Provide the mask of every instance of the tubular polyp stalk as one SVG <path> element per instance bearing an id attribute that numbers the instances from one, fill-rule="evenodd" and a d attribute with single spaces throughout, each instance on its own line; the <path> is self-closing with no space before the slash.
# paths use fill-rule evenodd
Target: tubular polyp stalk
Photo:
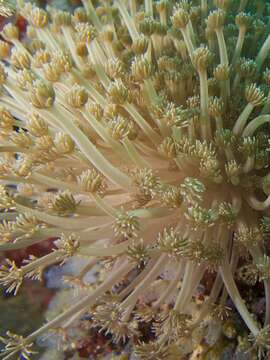
<path id="1" fill-rule="evenodd" d="M 74 62 L 75 62 L 77 68 L 82 71 L 83 69 L 83 63 L 80 58 L 77 54 L 75 46 L 75 43 L 72 34 L 71 28 L 66 26 L 67 27 L 63 27 L 62 30 L 65 40 L 65 42 L 70 51 L 71 54 Z"/>
<path id="2" fill-rule="evenodd" d="M 87 256 L 95 256 L 100 257 L 111 256 L 115 256 L 119 255 L 124 254 L 126 250 L 127 250 L 129 245 L 131 245 L 133 240 L 128 240 L 121 244 L 105 248 L 100 246 L 92 247 L 84 247 L 82 246 L 78 251 L 78 255 Z"/>
<path id="3" fill-rule="evenodd" d="M 252 120 L 244 129 L 242 135 L 245 136 L 252 136 L 258 129 L 260 127 L 265 124 L 270 122 L 270 115 L 261 115 Z"/>
<path id="4" fill-rule="evenodd" d="M 66 116 L 65 119 L 62 123 L 63 128 L 75 141 L 82 152 L 97 169 L 107 177 L 111 179 L 114 183 L 121 186 L 121 187 L 128 188 L 130 187 L 130 179 L 126 175 L 122 173 L 117 169 L 112 166 L 91 142 L 79 128 L 75 126 Z M 61 114 L 64 110 L 63 108 L 61 109 L 54 108 L 55 118 L 60 119 L 66 114 Z"/>
<path id="5" fill-rule="evenodd" d="M 145 11 L 148 16 L 153 17 L 153 4 L 152 0 L 145 0 Z"/>
<path id="6" fill-rule="evenodd" d="M 142 130 L 151 142 L 156 145 L 157 144 L 161 142 L 161 139 L 159 135 L 153 129 L 148 123 L 137 110 L 133 104 L 129 103 L 127 103 L 124 107 L 133 118 L 134 120 L 137 124 Z"/>
<path id="7" fill-rule="evenodd" d="M 241 134 L 248 120 L 248 119 L 252 112 L 255 106 L 250 103 L 248 103 L 238 118 L 233 128 L 233 132 L 236 136 L 237 135 Z"/>
<path id="8" fill-rule="evenodd" d="M 203 306 L 199 315 L 199 318 L 195 320 L 194 325 L 193 323 L 192 328 L 196 328 L 200 323 L 203 319 L 207 317 L 216 301 L 217 300 L 223 285 L 221 281 L 221 277 L 220 274 L 218 274 L 215 280 L 208 299 L 207 300 L 203 305 Z"/>
<path id="9" fill-rule="evenodd" d="M 207 15 L 208 9 L 207 4 L 207 0 L 201 0 L 201 5 L 202 19 L 206 19 L 205 18 Z"/>
<path id="10" fill-rule="evenodd" d="M 195 293 L 200 282 L 204 274 L 205 267 L 203 266 L 205 265 L 200 265 L 196 270 L 195 268 L 194 274 L 192 279 L 192 283 L 190 284 L 190 288 L 185 297 L 182 301 L 181 309 L 184 311 L 186 311 L 186 309 L 189 303 L 191 302 L 193 294 Z"/>
<path id="11" fill-rule="evenodd" d="M 132 143 L 128 138 L 125 138 L 123 141 L 124 148 L 125 148 L 130 158 L 133 162 L 136 165 L 140 168 L 150 168 L 150 163 L 149 163 L 142 157 L 140 155 L 133 144 Z"/>
<path id="12" fill-rule="evenodd" d="M 162 255 L 156 262 L 152 269 L 151 270 L 148 274 L 143 280 L 134 290 L 121 305 L 123 308 L 132 304 L 133 300 L 137 299 L 140 294 L 146 291 L 147 287 L 155 280 L 160 273 L 161 271 L 161 266 L 164 266 L 166 262 L 167 263 L 168 259 L 167 259 L 166 255 Z"/>
<path id="13" fill-rule="evenodd" d="M 267 98 L 265 105 L 264 105 L 260 114 L 261 115 L 266 115 L 270 113 L 270 93 L 269 91 Z"/>
<path id="14" fill-rule="evenodd" d="M 220 267 L 220 272 L 228 292 L 243 320 L 250 330 L 255 337 L 258 334 L 259 330 L 258 326 L 249 312 L 242 298 L 241 297 L 237 288 L 231 272 L 230 269 L 228 262 L 225 262 L 223 266 Z"/>
<path id="15" fill-rule="evenodd" d="M 211 132 L 209 120 L 208 107 L 209 98 L 208 97 L 208 90 L 207 75 L 207 71 L 205 70 L 201 70 L 200 72 L 199 70 L 200 86 L 200 92 L 201 112 L 201 127 L 202 139 L 205 140 L 209 139 L 211 136 Z"/>
<path id="16" fill-rule="evenodd" d="M 102 29 L 102 25 L 97 15 L 91 0 L 83 0 L 83 6 L 84 6 L 87 13 L 87 14 L 97 30 L 99 31 Z"/>
<path id="17" fill-rule="evenodd" d="M 260 70 L 268 55 L 270 50 L 270 35 L 269 35 L 262 46 L 256 58 L 257 69 L 258 71 Z"/>
<path id="18" fill-rule="evenodd" d="M 242 50 L 245 38 L 246 30 L 246 28 L 244 27 L 240 27 L 239 32 L 239 33 L 236 46 L 233 57 L 231 64 L 232 64 L 232 67 L 234 67 L 239 59 L 241 55 Z"/>
<path id="19" fill-rule="evenodd" d="M 139 36 L 138 32 L 135 25 L 133 18 L 130 17 L 124 4 L 121 0 L 116 0 L 116 5 L 118 8 L 129 31 L 131 37 L 133 41 L 137 39 Z"/>
<path id="20" fill-rule="evenodd" d="M 178 267 L 178 269 L 173 280 L 172 279 L 170 283 L 167 287 L 167 288 L 157 301 L 155 302 L 153 306 L 157 308 L 158 308 L 165 302 L 169 302 L 170 299 L 172 295 L 176 290 L 177 284 L 181 278 L 181 276 L 184 270 L 184 261 L 181 261 Z"/>
<path id="21" fill-rule="evenodd" d="M 175 310 L 181 311 L 184 303 L 184 300 L 188 293 L 190 289 L 190 285 L 192 282 L 195 266 L 193 263 L 189 262 L 186 265 L 183 279 L 180 290 L 177 297 L 174 307 Z"/>
<path id="22" fill-rule="evenodd" d="M 239 6 L 238 12 L 240 12 L 244 11 L 249 1 L 250 0 L 241 0 Z"/>
<path id="23" fill-rule="evenodd" d="M 131 17 L 134 17 L 136 14 L 137 10 L 137 6 L 136 1 L 138 0 L 129 0 L 129 6 Z"/>
<path id="24" fill-rule="evenodd" d="M 192 62 L 193 57 L 193 53 L 195 49 L 193 44 L 189 33 L 186 27 L 185 29 L 181 29 L 181 32 L 183 37 L 189 54 L 191 60 Z"/>

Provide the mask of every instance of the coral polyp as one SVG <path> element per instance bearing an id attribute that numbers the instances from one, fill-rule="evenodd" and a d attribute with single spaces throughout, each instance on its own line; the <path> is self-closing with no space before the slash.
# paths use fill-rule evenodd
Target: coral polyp
<path id="1" fill-rule="evenodd" d="M 1 239 L 0 250 L 5 251 L 27 248 L 53 237 L 57 239 L 50 253 L 40 258 L 31 255 L 21 266 L 8 259 L 0 268 L 0 281 L 8 293 L 17 293 L 25 279 L 41 280 L 43 271 L 54 264 L 60 267 L 74 258 L 82 267 L 69 282 L 75 294 L 69 305 L 35 332 L 25 337 L 8 332 L 4 341 L 4 359 L 9 360 L 17 353 L 30 360 L 35 340 L 49 331 L 68 333 L 70 326 L 87 321 L 94 327 L 110 335 L 113 342 L 129 341 L 139 359 L 179 359 L 191 353 L 203 340 L 212 318 L 221 322 L 228 314 L 227 299 L 231 299 L 246 326 L 245 335 L 247 342 L 261 353 L 269 351 L 270 317 L 270 259 L 267 252 L 268 246 L 270 194 L 270 156 L 269 133 L 270 111 L 270 66 L 269 5 L 263 1 L 237 1 L 109 0 L 99 1 L 83 0 L 83 5 L 70 13 L 47 6 L 46 10 L 29 3 L 18 2 L 17 11 L 28 23 L 26 34 L 22 36 L 12 22 L 4 26 L 0 43 L 0 106 L 0 177 Z M 264 319 L 255 316 L 236 280 L 239 276 L 249 284 L 263 281 L 266 301 Z M 209 273 L 214 280 L 211 288 L 198 300 L 198 288 L 204 285 Z M 89 284 L 85 277 L 95 267 L 100 270 L 95 283 Z M 151 337 L 143 336 L 141 326 L 146 323 L 151 324 Z"/>

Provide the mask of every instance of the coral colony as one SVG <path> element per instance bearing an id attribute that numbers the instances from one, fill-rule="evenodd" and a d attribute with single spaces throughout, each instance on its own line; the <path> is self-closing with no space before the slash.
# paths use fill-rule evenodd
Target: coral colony
<path id="1" fill-rule="evenodd" d="M 0 272 L 0 281 L 8 293 L 16 295 L 24 279 L 42 279 L 43 270 L 55 263 L 60 267 L 72 258 L 83 259 L 85 266 L 69 283 L 76 291 L 75 301 L 36 331 L 25 337 L 8 331 L 6 337 L 1 339 L 5 346 L 2 355 L 5 360 L 18 356 L 30 360 L 36 339 L 54 332 L 68 333 L 70 327 L 86 320 L 99 331 L 109 334 L 113 342 L 129 341 L 138 359 L 180 359 L 197 347 L 204 338 L 210 318 L 221 322 L 227 312 L 228 299 L 234 305 L 246 327 L 246 343 L 259 354 L 265 354 L 270 347 L 270 258 L 267 254 L 267 235 L 270 230 L 270 172 L 269 132 L 270 112 L 270 20 L 270 6 L 264 1 L 233 0 L 195 1 L 110 0 L 98 1 L 83 0 L 83 5 L 70 14 L 48 6 L 45 10 L 19 0 L 17 11 L 28 22 L 27 33 L 21 38 L 15 25 L 8 23 L 1 32 L 0 51 L 1 62 L 0 75 L 1 88 L 0 105 L 1 161 L 0 165 L 1 251 L 23 249 L 53 237 L 55 241 L 51 253 L 39 258 L 32 255 L 20 267 L 10 260 L 3 263 Z M 261 281 L 265 294 L 265 318 L 254 315 L 248 301 L 241 292 L 236 274 L 241 274 L 247 283 Z M 198 290 L 210 273 L 214 280 L 208 292 L 198 301 Z M 100 269 L 96 283 L 89 285 L 83 278 L 97 264 Z M 141 324 L 151 323 L 151 337 L 142 337 Z"/>

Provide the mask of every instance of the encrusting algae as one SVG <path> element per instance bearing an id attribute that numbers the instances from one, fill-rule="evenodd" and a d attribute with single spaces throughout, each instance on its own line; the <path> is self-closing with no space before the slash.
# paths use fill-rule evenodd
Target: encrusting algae
<path id="1" fill-rule="evenodd" d="M 26 248 L 52 237 L 56 238 L 52 252 L 40 258 L 30 256 L 20 268 L 10 259 L 0 269 L 0 281 L 8 293 L 17 293 L 25 278 L 40 280 L 44 269 L 53 264 L 60 266 L 74 257 L 87 259 L 86 265 L 70 284 L 76 289 L 77 301 L 26 338 L 8 331 L 3 354 L 6 360 L 18 353 L 30 360 L 35 340 L 49 331 L 67 332 L 70 326 L 89 315 L 94 326 L 112 335 L 114 341 L 130 340 L 139 359 L 179 359 L 197 346 L 201 340 L 197 328 L 203 329 L 205 319 L 226 313 L 226 301 L 229 296 L 250 332 L 249 343 L 261 353 L 270 350 L 270 258 L 267 254 L 266 238 L 270 230 L 269 208 L 270 204 L 270 154 L 269 133 L 270 111 L 270 5 L 263 0 L 251 1 L 216 0 L 212 1 L 134 0 L 95 1 L 87 0 L 71 14 L 49 7 L 45 10 L 19 0 L 17 10 L 28 22 L 27 34 L 21 39 L 15 25 L 8 23 L 2 30 L 0 80 L 1 84 L 0 109 L 1 160 L 0 165 L 1 251 Z M 254 316 L 242 297 L 236 283 L 236 273 L 245 262 L 245 278 L 263 282 L 266 302 L 264 322 Z M 196 290 L 210 270 L 215 279 L 209 294 L 198 304 L 195 300 Z M 84 276 L 97 264 L 103 267 L 101 279 L 91 286 L 84 282 Z M 140 322 L 153 322 L 153 336 L 150 342 L 143 342 L 140 332 Z M 148 291 L 156 285 L 156 298 L 149 303 L 145 301 Z M 163 274 L 169 266 L 171 275 L 165 280 Z"/>

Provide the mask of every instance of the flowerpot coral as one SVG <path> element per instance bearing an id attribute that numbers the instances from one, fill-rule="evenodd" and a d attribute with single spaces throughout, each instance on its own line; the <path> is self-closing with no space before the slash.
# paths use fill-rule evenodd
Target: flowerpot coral
<path id="1" fill-rule="evenodd" d="M 4 359 L 11 359 L 17 352 L 29 360 L 35 339 L 49 331 L 67 331 L 72 324 L 89 318 L 94 326 L 112 335 L 113 341 L 130 340 L 139 359 L 178 359 L 188 351 L 199 342 L 197 328 L 210 316 L 225 314 L 227 298 L 231 299 L 250 333 L 248 341 L 261 352 L 270 349 L 270 258 L 267 254 L 267 236 L 270 229 L 270 174 L 269 130 L 270 114 L 270 64 L 269 5 L 264 1 L 233 0 L 195 1 L 83 0 L 83 6 L 70 13 L 57 10 L 49 6 L 45 10 L 19 0 L 16 11 L 28 21 L 26 36 L 21 37 L 16 26 L 10 23 L 3 28 L 0 44 L 0 81 L 1 85 L 0 108 L 1 161 L 0 165 L 1 251 L 25 248 L 52 237 L 56 238 L 52 252 L 41 258 L 30 256 L 20 268 L 9 259 L 1 267 L 0 281 L 8 293 L 17 293 L 25 278 L 41 279 L 43 270 L 53 264 L 60 266 L 72 257 L 83 258 L 86 264 L 71 284 L 76 290 L 76 298 L 71 305 L 26 338 L 9 332 L 2 340 L 5 344 Z M 266 302 L 264 320 L 255 317 L 238 288 L 235 274 L 245 265 L 245 278 L 263 282 Z M 214 279 L 210 290 L 200 303 L 196 302 L 197 289 L 211 271 Z M 102 269 L 96 283 L 88 286 L 83 277 L 98 263 Z M 152 323 L 152 335 L 147 341 L 142 337 L 140 323 L 148 321 Z"/>

